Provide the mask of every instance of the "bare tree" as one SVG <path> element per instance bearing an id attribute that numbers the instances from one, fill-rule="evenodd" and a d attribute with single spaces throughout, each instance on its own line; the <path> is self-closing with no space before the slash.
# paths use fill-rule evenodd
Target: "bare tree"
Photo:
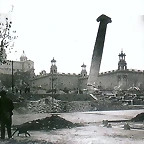
<path id="1" fill-rule="evenodd" d="M 7 57 L 6 50 L 7 52 L 7 49 L 10 54 L 12 49 L 13 49 L 14 45 L 14 40 L 17 39 L 18 36 L 16 36 L 16 31 L 13 31 L 11 30 L 12 24 L 11 20 L 10 22 L 8 18 L 5 18 L 4 22 L 0 22 L 0 63 L 6 63 L 6 59 Z"/>

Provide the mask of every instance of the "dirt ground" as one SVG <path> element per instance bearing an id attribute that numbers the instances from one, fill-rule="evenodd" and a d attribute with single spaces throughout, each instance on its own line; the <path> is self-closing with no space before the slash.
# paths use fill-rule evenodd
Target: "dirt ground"
<path id="1" fill-rule="evenodd" d="M 144 130 L 138 130 L 134 129 L 130 130 L 124 130 L 123 127 L 124 123 L 112 123 L 112 128 L 107 128 L 102 126 L 102 120 L 107 120 L 105 119 L 111 120 L 130 119 L 138 114 L 142 112 L 144 112 L 144 110 L 126 110 L 122 111 L 103 111 L 87 112 L 67 113 L 63 113 L 59 115 L 64 118 L 66 118 L 65 119 L 75 123 L 84 123 L 85 125 L 86 126 L 69 129 L 67 129 L 53 130 L 49 132 L 41 131 L 30 131 L 31 137 L 27 138 L 22 135 L 18 137 L 17 135 L 14 136 L 14 140 L 9 141 L 5 140 L 4 142 L 0 141 L 1 144 L 8 144 L 12 143 L 19 144 L 23 143 L 26 144 L 33 144 L 31 143 L 39 144 L 37 143 L 46 144 L 111 144 L 115 143 L 120 144 L 143 144 L 144 142 Z M 24 114 L 20 115 L 14 114 L 13 119 L 13 124 L 21 124 L 27 121 L 34 120 L 39 118 L 43 118 L 47 116 L 50 116 L 50 114 L 28 114 L 24 115 Z M 143 122 L 139 123 L 128 123 L 132 126 L 137 127 L 144 127 L 144 126 Z"/>

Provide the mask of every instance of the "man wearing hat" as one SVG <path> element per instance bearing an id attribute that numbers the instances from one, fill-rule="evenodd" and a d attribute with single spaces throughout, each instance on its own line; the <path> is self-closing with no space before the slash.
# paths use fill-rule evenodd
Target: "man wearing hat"
<path id="1" fill-rule="evenodd" d="M 8 136 L 8 138 L 11 138 L 11 132 L 12 118 L 13 112 L 12 112 L 14 108 L 14 106 L 12 100 L 10 99 L 6 96 L 7 92 L 6 90 L 1 90 L 0 93 L 1 98 L 0 99 L 0 112 L 1 128 L 1 139 L 5 139 L 5 127 L 6 125 Z"/>

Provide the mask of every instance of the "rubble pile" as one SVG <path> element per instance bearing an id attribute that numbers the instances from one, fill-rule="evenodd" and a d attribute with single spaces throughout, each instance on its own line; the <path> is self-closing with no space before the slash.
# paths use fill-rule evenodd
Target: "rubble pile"
<path id="1" fill-rule="evenodd" d="M 131 119 L 131 121 L 136 122 L 143 122 L 144 120 L 144 113 L 141 113 L 139 114 L 135 117 Z"/>
<path id="2" fill-rule="evenodd" d="M 126 109 L 124 110 L 129 109 L 128 106 L 126 106 L 122 105 L 122 103 L 118 101 L 116 102 L 115 102 L 108 100 L 98 100 L 98 102 L 93 102 L 92 105 L 93 108 L 98 108 L 96 109 L 100 111 L 111 110 L 121 110 Z"/>
<path id="3" fill-rule="evenodd" d="M 47 113 L 52 112 L 52 107 L 54 108 L 55 112 L 60 112 L 61 110 L 60 100 L 53 99 L 52 101 L 52 97 L 48 96 L 50 97 L 39 99 L 41 100 L 35 101 L 29 101 L 27 104 L 28 111 L 29 110 L 33 112 L 40 113 Z"/>
<path id="4" fill-rule="evenodd" d="M 66 128 L 70 128 L 78 126 L 80 126 L 80 124 L 73 123 L 69 121 L 68 121 L 61 117 L 57 115 L 52 115 L 51 117 L 47 117 L 42 119 L 39 119 L 24 123 L 22 125 L 14 126 L 12 127 L 14 128 L 18 127 L 23 129 L 27 129 L 29 131 L 46 130 L 46 131 L 50 130 L 59 129 Z"/>
<path id="5" fill-rule="evenodd" d="M 72 101 L 74 102 L 69 102 L 66 104 L 66 108 L 67 112 L 81 112 L 88 111 L 92 109 L 91 104 L 91 102 L 89 101 Z"/>
<path id="6" fill-rule="evenodd" d="M 100 110 L 98 111 L 109 110 L 114 110 L 129 109 L 129 107 L 127 106 L 123 106 L 122 104 L 114 102 L 116 103 L 112 104 L 111 102 L 101 101 L 97 102 L 93 101 L 78 101 L 66 102 L 54 99 L 52 105 L 52 101 L 51 98 L 44 98 L 37 101 L 27 101 L 26 104 L 28 106 L 21 106 L 15 109 L 16 112 L 14 113 L 42 113 L 59 112 L 57 113 L 66 112 L 78 112 L 91 111 Z M 52 110 L 52 106 L 53 104 L 53 108 Z"/>
<path id="7" fill-rule="evenodd" d="M 57 113 L 66 112 L 78 112 L 91 111 L 100 110 L 98 111 L 109 110 L 119 110 L 136 109 L 130 105 L 125 105 L 121 102 L 123 101 L 116 101 L 110 100 L 106 98 L 98 97 L 98 101 L 92 100 L 94 101 L 70 101 L 72 102 L 57 100 L 53 98 L 53 100 L 52 101 L 52 97 L 49 96 L 45 98 L 39 98 L 41 99 L 37 100 L 36 99 L 32 101 L 28 100 L 26 100 L 23 102 L 15 104 L 15 113 L 42 113 L 59 112 Z M 135 107 L 137 108 L 139 107 Z"/>

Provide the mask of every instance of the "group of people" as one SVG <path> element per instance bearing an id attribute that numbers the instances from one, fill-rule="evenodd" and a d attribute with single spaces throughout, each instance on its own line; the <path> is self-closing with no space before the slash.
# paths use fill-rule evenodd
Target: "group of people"
<path id="1" fill-rule="evenodd" d="M 8 138 L 11 139 L 12 137 L 11 129 L 12 121 L 12 117 L 13 113 L 14 105 L 11 99 L 7 97 L 7 91 L 5 90 L 1 90 L 0 93 L 0 115 L 1 131 L 1 139 L 5 139 L 5 126 L 7 129 Z"/>
<path id="2" fill-rule="evenodd" d="M 30 91 L 30 87 L 25 87 L 24 89 L 24 93 L 29 93 Z M 15 93 L 20 93 L 21 95 L 22 91 L 22 90 L 17 88 L 16 86 L 15 88 Z"/>

